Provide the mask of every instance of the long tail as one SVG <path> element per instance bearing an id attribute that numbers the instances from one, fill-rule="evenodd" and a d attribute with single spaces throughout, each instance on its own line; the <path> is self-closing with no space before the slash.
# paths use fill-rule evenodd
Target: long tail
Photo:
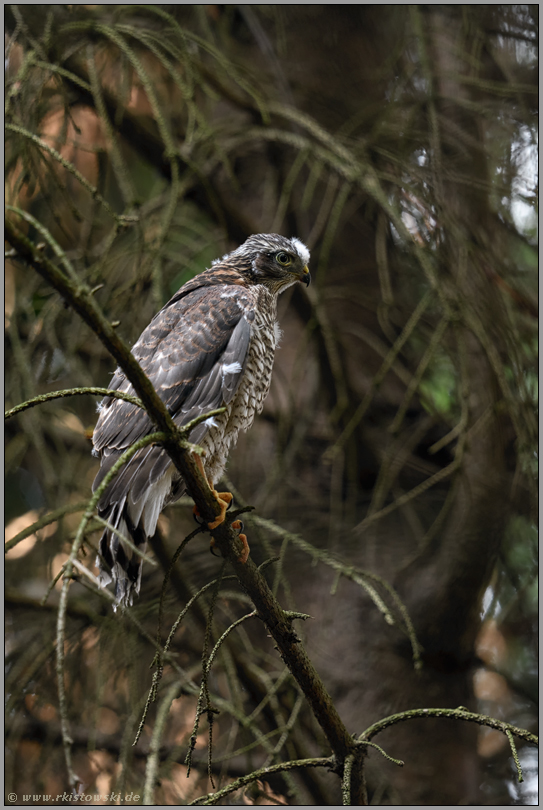
<path id="1" fill-rule="evenodd" d="M 113 581 L 115 585 L 115 596 L 118 603 L 127 606 L 132 604 L 135 595 L 139 594 L 142 574 L 142 559 L 131 546 L 145 552 L 148 540 L 154 536 L 159 516 L 164 506 L 178 499 L 184 492 L 183 480 L 177 475 L 169 457 L 161 447 L 153 446 L 136 453 L 110 483 L 98 502 L 98 514 L 110 524 L 104 531 L 100 541 L 97 565 L 100 570 L 100 583 L 105 585 Z M 94 492 L 121 454 L 122 450 L 114 451 L 105 450 L 101 460 L 101 466 L 93 485 Z"/>
<path id="2" fill-rule="evenodd" d="M 99 569 L 99 580 L 103 587 L 113 581 L 115 588 L 115 597 L 117 604 L 127 607 L 133 604 L 134 597 L 139 594 L 142 574 L 142 558 L 138 556 L 126 541 L 127 538 L 136 548 L 145 553 L 148 541 L 148 536 L 142 525 L 135 526 L 130 519 L 125 498 L 107 512 L 101 513 L 101 517 L 109 523 L 111 527 L 104 530 L 99 543 L 99 555 L 96 562 Z"/>

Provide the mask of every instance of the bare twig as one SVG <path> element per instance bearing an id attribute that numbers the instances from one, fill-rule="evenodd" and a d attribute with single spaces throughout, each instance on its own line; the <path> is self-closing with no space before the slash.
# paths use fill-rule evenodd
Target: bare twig
<path id="1" fill-rule="evenodd" d="M 526 730 L 481 714 L 470 712 L 462 708 L 453 709 L 441 708 L 430 708 L 426 709 L 415 709 L 392 715 L 379 721 L 368 728 L 358 737 L 358 741 L 369 741 L 383 730 L 401 722 L 417 718 L 443 718 L 461 720 L 472 722 L 498 730 L 505 734 L 509 733 L 522 739 L 531 744 L 538 745 L 538 737 L 532 733 Z"/>
<path id="2" fill-rule="evenodd" d="M 254 771 L 248 775 L 236 780 L 221 790 L 199 797 L 188 804 L 188 806 L 195 806 L 200 805 L 204 806 L 216 804 L 220 800 L 226 796 L 253 782 L 275 773 L 280 773 L 300 768 L 310 768 L 321 767 L 330 769 L 334 767 L 334 758 L 311 758 L 281 763 L 277 765 L 268 766 Z"/>

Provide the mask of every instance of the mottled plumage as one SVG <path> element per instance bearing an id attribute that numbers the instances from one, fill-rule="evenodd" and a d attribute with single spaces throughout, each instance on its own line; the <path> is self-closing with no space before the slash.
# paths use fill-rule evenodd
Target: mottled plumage
<path id="1" fill-rule="evenodd" d="M 309 252 L 303 243 L 274 234 L 252 236 L 236 250 L 213 263 L 211 267 L 185 284 L 153 319 L 133 347 L 132 352 L 150 379 L 178 425 L 182 426 L 197 416 L 224 406 L 225 412 L 200 424 L 191 433 L 188 439 L 204 448 L 203 464 L 208 480 L 217 482 L 225 469 L 229 451 L 241 430 L 247 430 L 262 407 L 270 385 L 274 354 L 280 332 L 276 322 L 276 307 L 278 294 L 297 281 L 309 282 Z M 131 605 L 134 593 L 140 592 L 141 560 L 121 538 L 126 535 L 143 551 L 155 531 L 160 511 L 185 493 L 184 482 L 161 446 L 154 446 L 140 450 L 122 469 L 103 494 L 98 505 L 99 514 L 117 530 L 105 529 L 100 542 L 100 578 L 103 583 L 115 581 L 117 601 Z M 93 486 L 94 490 L 121 454 L 136 441 L 156 429 L 144 411 L 122 400 L 106 397 L 100 407 L 100 415 L 93 437 L 94 451 L 102 460 Z M 134 393 L 122 372 L 117 368 L 110 385 L 111 389 Z"/>

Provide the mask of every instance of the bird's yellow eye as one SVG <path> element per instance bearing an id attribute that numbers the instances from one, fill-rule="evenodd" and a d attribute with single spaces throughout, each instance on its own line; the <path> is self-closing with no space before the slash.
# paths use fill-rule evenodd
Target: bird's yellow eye
<path id="1" fill-rule="evenodd" d="M 288 266 L 293 263 L 292 262 L 292 258 L 285 252 L 281 251 L 276 254 L 276 258 L 277 262 L 283 266 Z"/>

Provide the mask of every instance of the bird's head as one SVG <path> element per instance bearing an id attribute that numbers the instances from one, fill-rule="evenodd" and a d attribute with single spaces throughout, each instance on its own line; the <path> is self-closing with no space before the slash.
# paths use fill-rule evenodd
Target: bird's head
<path id="1" fill-rule="evenodd" d="M 221 261 L 227 260 L 232 265 L 253 284 L 260 284 L 267 287 L 272 293 L 277 294 L 298 281 L 309 285 L 311 279 L 308 267 L 310 253 L 306 246 L 297 238 L 289 238 L 276 234 L 258 234 L 251 236 L 239 247 Z"/>

